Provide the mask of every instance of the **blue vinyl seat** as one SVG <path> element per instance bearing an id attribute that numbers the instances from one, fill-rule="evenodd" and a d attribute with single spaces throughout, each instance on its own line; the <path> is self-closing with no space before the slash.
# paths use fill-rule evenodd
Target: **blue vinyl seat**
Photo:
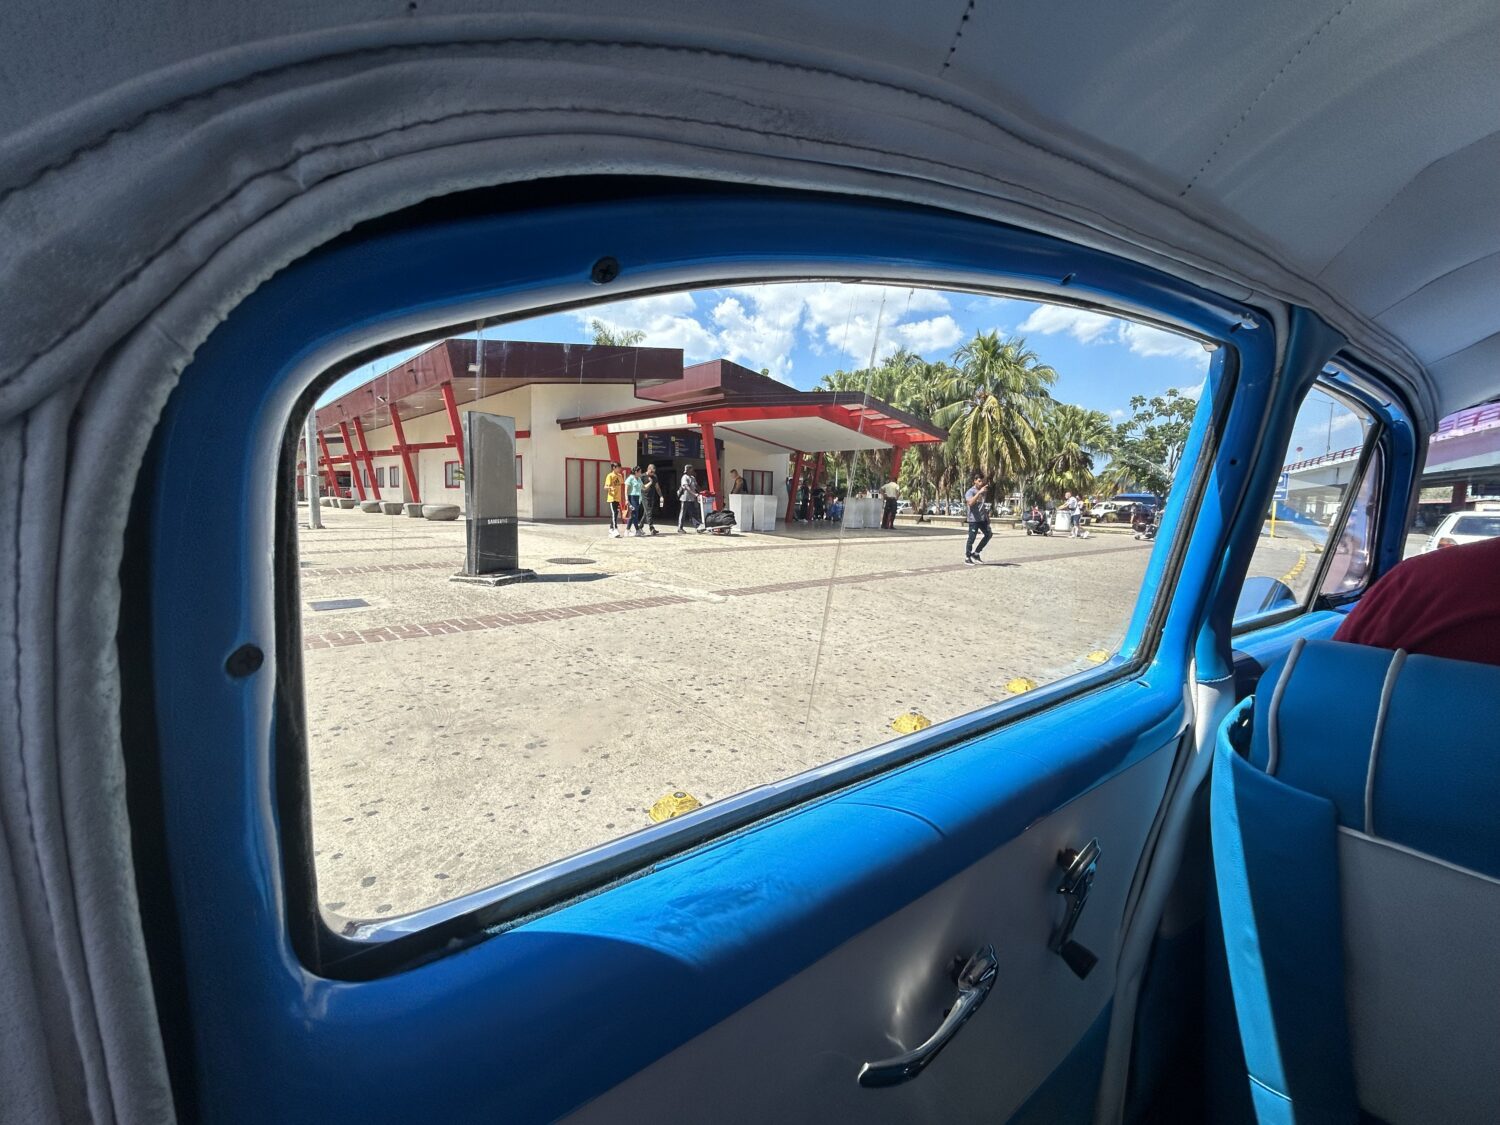
<path id="1" fill-rule="evenodd" d="M 1262 678 L 1257 694 L 1234 709 L 1219 731 L 1210 797 L 1214 864 L 1232 989 L 1255 1111 L 1261 1123 L 1384 1122 L 1500 1122 L 1500 668 L 1325 641 L 1301 642 Z"/>

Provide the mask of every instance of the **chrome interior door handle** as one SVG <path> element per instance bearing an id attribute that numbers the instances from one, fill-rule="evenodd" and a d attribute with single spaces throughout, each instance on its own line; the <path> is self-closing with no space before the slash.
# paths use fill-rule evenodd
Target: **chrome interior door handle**
<path id="1" fill-rule="evenodd" d="M 879 1088 L 901 1084 L 918 1076 L 937 1056 L 978 1009 L 993 988 L 998 968 L 998 960 L 992 945 L 987 945 L 972 956 L 957 975 L 958 995 L 934 1034 L 913 1050 L 887 1059 L 864 1063 L 858 1074 L 858 1082 L 862 1087 Z"/>

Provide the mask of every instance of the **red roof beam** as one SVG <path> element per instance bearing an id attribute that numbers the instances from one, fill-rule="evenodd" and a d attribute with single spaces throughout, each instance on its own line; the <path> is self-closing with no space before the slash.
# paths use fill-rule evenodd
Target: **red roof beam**
<path id="1" fill-rule="evenodd" d="M 369 450 L 361 417 L 356 416 L 353 420 L 354 431 L 360 448 L 360 456 L 367 470 L 369 481 L 369 485 L 373 493 L 373 499 L 382 500 L 379 482 L 376 476 L 372 452 Z"/>
<path id="2" fill-rule="evenodd" d="M 352 480 L 360 500 L 367 499 L 361 473 L 358 468 L 355 457 L 352 452 L 354 446 L 347 422 L 340 421 L 338 424 L 346 451 L 352 451 L 345 455 L 350 464 Z"/>

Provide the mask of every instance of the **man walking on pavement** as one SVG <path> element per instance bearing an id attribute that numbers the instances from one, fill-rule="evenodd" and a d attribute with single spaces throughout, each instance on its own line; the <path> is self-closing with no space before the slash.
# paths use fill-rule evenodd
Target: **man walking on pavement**
<path id="1" fill-rule="evenodd" d="M 983 475 L 976 473 L 971 487 L 964 496 L 967 511 L 968 535 L 964 563 L 971 565 L 982 563 L 981 553 L 991 540 L 990 508 L 985 498 L 987 489 Z M 975 539 L 983 533 L 976 549 Z"/>
<path id="2" fill-rule="evenodd" d="M 604 481 L 605 498 L 609 509 L 610 528 L 608 533 L 612 537 L 619 537 L 620 507 L 623 497 L 624 479 L 618 463 L 612 462 Z"/>
<path id="3" fill-rule="evenodd" d="M 679 483 L 678 497 L 681 503 L 677 529 L 679 534 L 684 532 L 684 523 L 691 512 L 695 530 L 701 533 L 703 529 L 701 518 L 701 504 L 698 493 L 698 485 L 693 470 L 693 466 L 690 464 L 685 467 Z"/>
<path id="4" fill-rule="evenodd" d="M 880 488 L 880 492 L 884 500 L 884 508 L 881 527 L 887 530 L 894 530 L 897 510 L 897 505 L 900 495 L 900 487 L 893 478 Z"/>

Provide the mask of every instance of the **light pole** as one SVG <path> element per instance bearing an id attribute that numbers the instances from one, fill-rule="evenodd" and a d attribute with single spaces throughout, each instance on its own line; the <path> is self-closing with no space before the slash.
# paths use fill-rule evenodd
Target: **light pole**
<path id="1" fill-rule="evenodd" d="M 319 475 L 317 467 L 316 417 L 316 406 L 309 411 L 304 428 L 305 460 L 305 492 L 308 502 L 308 525 L 310 529 L 321 529 L 322 525 L 319 492 Z"/>

